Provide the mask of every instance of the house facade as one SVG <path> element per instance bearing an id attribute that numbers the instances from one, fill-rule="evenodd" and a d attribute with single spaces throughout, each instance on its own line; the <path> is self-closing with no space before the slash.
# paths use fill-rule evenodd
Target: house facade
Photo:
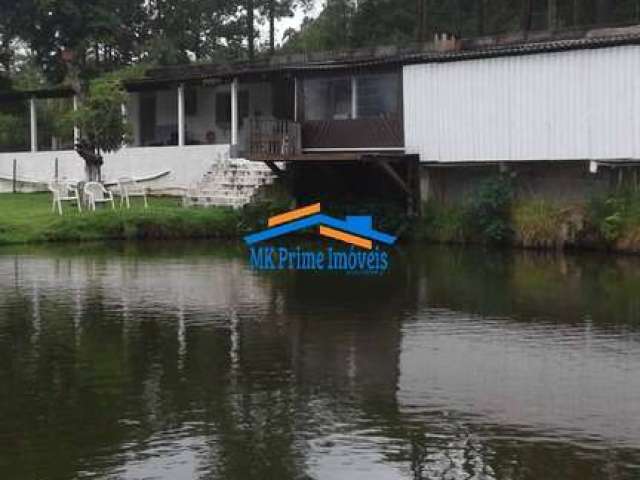
<path id="1" fill-rule="evenodd" d="M 530 178 L 529 189 L 554 195 L 584 195 L 585 190 L 605 188 L 639 162 L 640 146 L 637 130 L 640 101 L 640 27 L 553 34 L 545 32 L 523 36 L 461 40 L 440 36 L 431 44 L 400 48 L 373 48 L 339 53 L 279 56 L 251 63 L 165 67 L 148 71 L 145 78 L 126 82 L 129 99 L 122 109 L 134 128 L 130 144 L 105 159 L 104 176 L 107 181 L 127 174 L 160 191 L 183 188 L 199 181 L 219 159 L 241 159 L 269 166 L 276 174 L 285 168 L 305 172 L 310 165 L 329 167 L 335 179 L 341 176 L 339 166 L 368 166 L 379 172 L 411 204 L 430 196 L 457 197 L 472 187 L 479 175 L 499 171 Z M 71 90 L 53 90 L 0 94 L 0 109 L 14 104 L 14 110 L 23 112 L 24 141 L 0 146 L 0 190 L 41 189 L 51 177 L 83 178 L 83 162 L 71 148 L 80 133 L 76 130 L 53 135 L 39 128 L 40 105 L 57 101 L 71 109 L 78 105 Z M 562 186 L 571 181 L 571 189 Z"/>

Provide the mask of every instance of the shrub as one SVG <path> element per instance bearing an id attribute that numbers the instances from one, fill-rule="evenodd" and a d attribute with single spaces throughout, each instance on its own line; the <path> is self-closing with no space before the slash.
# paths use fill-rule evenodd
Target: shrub
<path id="1" fill-rule="evenodd" d="M 467 202 L 466 211 L 467 222 L 473 239 L 483 243 L 499 243 L 507 241 L 511 236 L 512 232 L 510 224 L 510 213 L 513 194 L 512 184 L 509 178 L 504 176 L 499 176 L 487 179 L 480 183 Z"/>
<path id="2" fill-rule="evenodd" d="M 417 238 L 436 242 L 449 243 L 460 243 L 465 242 L 467 238 L 465 226 L 466 213 L 463 207 L 459 205 L 448 206 L 435 201 L 428 201 L 423 208 L 423 215 L 415 233 Z"/>
<path id="3" fill-rule="evenodd" d="M 588 221 L 605 241 L 619 249 L 636 251 L 640 250 L 640 192 L 633 190 L 627 190 L 605 197 L 598 197 L 591 200 L 588 206 Z"/>
<path id="4" fill-rule="evenodd" d="M 561 249 L 569 243 L 574 243 L 583 227 L 583 215 L 580 209 L 569 207 L 564 208 L 544 200 L 531 200 L 519 202 L 513 207 L 512 222 L 515 242 L 523 247 L 546 248 L 554 248 Z"/>

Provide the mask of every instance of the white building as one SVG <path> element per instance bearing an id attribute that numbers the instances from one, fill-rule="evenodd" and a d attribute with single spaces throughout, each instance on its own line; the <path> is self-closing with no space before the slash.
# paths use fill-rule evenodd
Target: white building
<path id="1" fill-rule="evenodd" d="M 636 133 L 640 117 L 640 27 L 554 35 L 542 33 L 520 36 L 469 40 L 439 39 L 432 44 L 409 48 L 374 48 L 334 54 L 289 55 L 251 63 L 168 67 L 151 70 L 144 79 L 126 82 L 130 101 L 122 108 L 134 127 L 131 144 L 105 159 L 104 174 L 106 181 L 124 174 L 146 180 L 160 190 L 186 186 L 202 178 L 220 156 L 266 162 L 275 170 L 274 161 L 285 161 L 291 166 L 312 162 L 379 163 L 387 179 L 414 204 L 421 184 L 423 195 L 448 195 L 474 182 L 476 167 L 493 167 L 482 171 L 517 171 L 539 183 L 539 190 L 559 191 L 553 182 L 581 184 L 561 192 L 580 195 L 585 186 L 604 185 L 611 181 L 610 171 L 635 166 L 640 156 L 640 140 Z M 11 190 L 14 176 L 20 188 L 45 184 L 53 175 L 83 178 L 83 162 L 72 150 L 73 132 L 63 140 L 39 131 L 38 104 L 53 96 L 73 98 L 71 90 L 0 93 L 0 105 L 23 105 L 25 138 L 20 145 L 3 146 L 13 151 L 0 153 L 0 190 Z"/>

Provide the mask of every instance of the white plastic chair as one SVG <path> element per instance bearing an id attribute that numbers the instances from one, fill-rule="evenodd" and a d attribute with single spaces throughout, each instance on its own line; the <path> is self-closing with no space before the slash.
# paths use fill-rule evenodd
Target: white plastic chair
<path id="1" fill-rule="evenodd" d="M 94 211 L 96 210 L 96 204 L 102 204 L 111 203 L 112 209 L 116 210 L 115 209 L 115 205 L 112 193 L 106 189 L 104 187 L 101 183 L 95 182 L 89 182 L 84 185 L 84 193 L 90 209 Z"/>
<path id="2" fill-rule="evenodd" d="M 127 177 L 122 177 L 118 179 L 118 183 L 120 198 L 120 204 L 121 208 L 125 203 L 128 209 L 130 206 L 130 197 L 143 197 L 144 201 L 144 207 L 147 208 L 148 206 L 146 191 L 146 189 L 140 186 L 133 178 Z"/>
<path id="3" fill-rule="evenodd" d="M 48 187 L 52 194 L 52 212 L 54 212 L 57 208 L 59 215 L 62 215 L 62 202 L 76 202 L 77 207 L 79 212 L 82 212 L 81 202 L 78 190 L 72 182 L 53 180 L 49 182 Z"/>

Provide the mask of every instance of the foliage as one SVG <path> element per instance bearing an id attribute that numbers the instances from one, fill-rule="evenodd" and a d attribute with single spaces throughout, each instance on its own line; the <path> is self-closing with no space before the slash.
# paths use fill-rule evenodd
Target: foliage
<path id="1" fill-rule="evenodd" d="M 131 127 L 122 112 L 122 107 L 129 99 L 116 73 L 93 80 L 90 84 L 88 92 L 81 96 L 81 102 L 76 112 L 70 112 L 69 116 L 78 128 L 80 133 L 80 137 L 75 146 L 77 152 L 83 158 L 88 181 L 101 181 L 100 171 L 103 161 L 103 153 L 117 151 L 129 138 Z"/>
<path id="2" fill-rule="evenodd" d="M 626 250 L 640 250 L 640 192 L 634 189 L 628 189 L 609 196 L 592 198 L 588 206 L 588 220 L 608 243 Z"/>
<path id="3" fill-rule="evenodd" d="M 320 202 L 322 206 L 322 211 L 327 214 L 339 218 L 344 218 L 347 216 L 372 216 L 373 222 L 376 229 L 394 234 L 402 231 L 407 224 L 408 220 L 403 206 L 390 202 L 381 202 L 377 199 L 364 197 L 360 198 L 337 199 L 329 197 L 323 198 L 318 198 L 305 204 Z"/>
<path id="4" fill-rule="evenodd" d="M 565 207 L 543 200 L 519 201 L 513 208 L 513 227 L 516 244 L 526 247 L 545 248 L 555 248 L 560 249 L 571 243 L 575 242 L 583 227 L 583 215 L 580 209 Z"/>
<path id="5" fill-rule="evenodd" d="M 72 99 L 42 99 L 37 101 L 38 134 L 45 133 L 49 136 L 55 137 L 63 142 L 72 144 L 74 124 Z"/>
<path id="6" fill-rule="evenodd" d="M 510 212 L 513 194 L 511 180 L 503 175 L 487 179 L 481 182 L 467 202 L 466 215 L 470 231 L 478 241 L 485 243 L 497 243 L 506 241 L 511 237 Z"/>
<path id="7" fill-rule="evenodd" d="M 574 2 L 560 2 L 556 0 L 528 2 L 529 8 L 524 8 L 524 1 L 502 0 L 491 1 L 483 0 L 423 0 L 424 17 L 421 23 L 419 3 L 415 0 L 361 0 L 357 3 L 349 0 L 328 0 L 324 9 L 316 21 L 306 23 L 299 32 L 289 32 L 286 48 L 299 51 L 314 50 L 328 50 L 347 47 L 354 48 L 373 45 L 390 44 L 403 45 L 417 40 L 419 32 L 423 30 L 423 40 L 430 40 L 435 32 L 449 32 L 465 37 L 499 34 L 521 30 L 538 30 L 562 28 L 591 27 L 604 25 L 638 23 L 640 13 L 634 0 L 623 0 L 614 2 L 609 0 Z M 549 7 L 555 3 L 556 17 L 551 17 Z"/>
<path id="8" fill-rule="evenodd" d="M 119 0 L 0 0 L 0 71 L 14 73 L 20 69 L 20 57 L 26 50 L 49 83 L 75 82 L 77 78 L 86 81 L 122 67 L 142 62 L 150 64 L 170 64 L 246 58 L 250 38 L 258 37 L 258 44 L 271 50 L 275 47 L 275 22 L 296 12 L 309 13 L 314 0 L 155 0 L 141 1 Z M 443 0 L 340 0 L 327 0 L 317 20 L 307 19 L 299 31 L 288 30 L 286 50 L 324 50 L 385 44 L 403 45 L 416 40 L 419 32 L 423 33 L 421 41 L 431 39 L 434 32 L 453 32 L 463 36 L 503 33 L 520 29 L 569 28 L 638 22 L 639 12 L 636 0 L 605 0 L 576 2 L 507 0 L 459 0 L 455 2 Z M 268 41 L 260 42 L 260 33 L 268 30 Z M 549 17 L 550 5 L 555 5 L 556 18 Z"/>
<path id="9" fill-rule="evenodd" d="M 28 126 L 24 118 L 17 114 L 11 113 L 4 113 L 0 112 L 0 145 L 4 151 L 15 151 L 22 150 L 25 148 L 28 141 Z"/>
<path id="10" fill-rule="evenodd" d="M 468 233 L 466 227 L 466 210 L 460 205 L 445 205 L 436 201 L 428 201 L 423 206 L 423 215 L 414 233 L 415 237 L 419 239 L 443 243 L 462 243 L 468 240 Z"/>
<path id="11" fill-rule="evenodd" d="M 484 180 L 479 185 L 464 201 L 457 204 L 448 205 L 434 200 L 427 202 L 423 207 L 423 216 L 415 232 L 416 237 L 432 241 L 449 243 L 454 242 L 493 243 L 501 243 L 509 240 L 512 232 L 510 221 L 510 212 L 512 197 L 512 188 L 510 180 L 504 177 L 497 177 Z"/>
<path id="12" fill-rule="evenodd" d="M 75 115 L 75 119 L 84 139 L 89 142 L 102 152 L 110 152 L 118 150 L 124 142 L 129 131 L 129 127 L 122 114 L 121 106 L 127 102 L 127 95 L 120 82 L 112 79 L 99 79 L 92 82 L 87 97 L 84 98 Z"/>
<path id="13" fill-rule="evenodd" d="M 156 65 L 152 63 L 143 62 L 135 64 L 129 65 L 117 69 L 103 75 L 102 76 L 103 79 L 118 81 L 126 81 L 140 79 L 145 77 L 147 70 L 148 70 Z"/>
<path id="14" fill-rule="evenodd" d="M 316 20 L 303 22 L 300 32 L 289 32 L 286 49 L 295 51 L 334 50 L 353 45 L 353 41 L 351 37 L 351 23 L 355 10 L 352 2 L 348 0 L 328 0 L 324 9 Z"/>

